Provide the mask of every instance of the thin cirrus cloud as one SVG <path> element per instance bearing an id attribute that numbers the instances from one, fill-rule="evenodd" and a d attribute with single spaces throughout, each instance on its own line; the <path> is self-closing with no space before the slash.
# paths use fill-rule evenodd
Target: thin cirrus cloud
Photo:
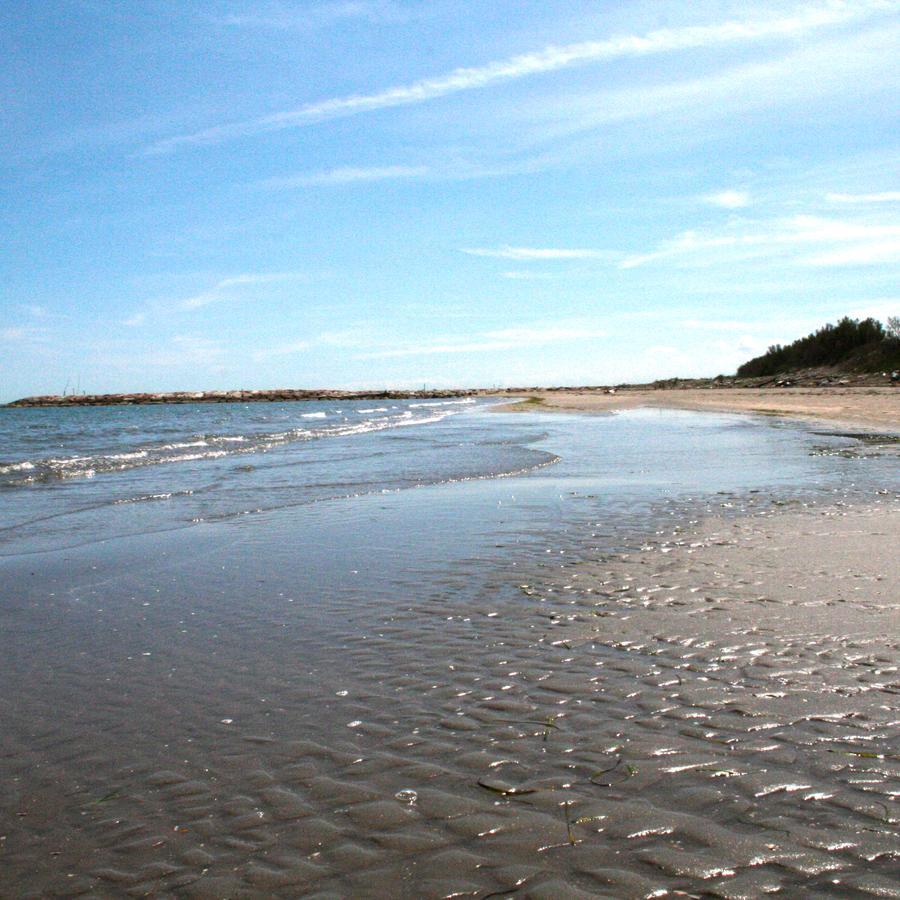
<path id="1" fill-rule="evenodd" d="M 187 335 L 173 337 L 170 348 L 148 353 L 147 365 L 162 368 L 206 368 L 213 372 L 224 371 L 228 351 L 216 341 L 200 336 Z"/>
<path id="2" fill-rule="evenodd" d="M 398 179 L 414 179 L 426 177 L 432 173 L 431 167 L 425 166 L 390 165 L 377 167 L 343 167 L 292 176 L 271 178 L 260 182 L 258 186 L 269 189 L 283 189 L 314 186 L 342 185 L 360 182 L 368 182 Z"/>
<path id="3" fill-rule="evenodd" d="M 357 359 L 380 359 L 400 357 L 492 352 L 596 338 L 605 337 L 607 332 L 587 327 L 549 325 L 545 327 L 537 326 L 519 326 L 485 332 L 469 339 L 446 338 L 422 343 L 387 349 L 375 350 L 357 355 Z"/>
<path id="4" fill-rule="evenodd" d="M 636 122 L 651 123 L 654 130 L 671 141 L 702 142 L 708 130 L 697 126 L 705 122 L 744 121 L 752 111 L 829 102 L 826 98 L 853 93 L 879 92 L 886 96 L 897 84 L 897 77 L 886 61 L 896 56 L 900 32 L 896 26 L 863 29 L 862 33 L 826 40 L 799 42 L 782 55 L 713 69 L 697 77 L 610 89 L 564 90 L 533 103 L 521 103 L 508 112 L 504 125 L 513 133 L 574 148 L 576 155 L 595 152 L 595 138 L 589 138 L 579 150 L 577 140 L 603 129 L 607 148 L 615 148 L 616 138 L 609 128 Z M 634 136 L 625 135 L 627 152 L 634 152 Z M 650 140 L 645 148 L 651 152 L 659 147 Z"/>
<path id="5" fill-rule="evenodd" d="M 749 230 L 744 222 L 720 232 L 690 230 L 664 242 L 653 252 L 626 257 L 618 264 L 621 269 L 631 269 L 666 260 L 703 265 L 765 256 L 809 266 L 867 265 L 900 261 L 900 225 L 893 222 L 877 223 L 831 219 L 807 215 L 798 215 L 790 218 L 759 222 Z"/>
<path id="6" fill-rule="evenodd" d="M 191 296 L 150 305 L 150 309 L 139 310 L 121 321 L 122 325 L 131 328 L 135 328 L 145 324 L 152 312 L 169 312 L 181 310 L 187 311 L 201 309 L 209 305 L 241 298 L 242 289 L 306 279 L 309 274 L 301 272 L 263 272 L 261 273 L 243 273 L 222 278 L 209 288 Z"/>
<path id="7" fill-rule="evenodd" d="M 229 14 L 221 21 L 228 26 L 285 30 L 309 31 L 349 20 L 362 20 L 375 23 L 390 21 L 403 21 L 407 16 L 397 4 L 381 0 L 377 2 L 370 0 L 339 0 L 339 2 L 322 3 L 296 10 L 272 3 L 250 12 Z"/>
<path id="8" fill-rule="evenodd" d="M 274 357 L 278 357 L 294 355 L 308 351 L 313 344 L 307 340 L 299 340 L 275 346 L 269 347 L 263 350 L 254 351 L 253 355 L 254 361 L 261 362 Z"/>
<path id="9" fill-rule="evenodd" d="M 800 260 L 802 264 L 820 267 L 887 264 L 900 261 L 900 227 L 882 240 L 876 239 L 830 248 L 822 252 L 808 256 Z"/>
<path id="10" fill-rule="evenodd" d="M 49 338 L 49 334 L 45 329 L 31 325 L 12 325 L 0 328 L 0 342 L 12 344 L 37 343 L 46 342 Z"/>
<path id="11" fill-rule="evenodd" d="M 588 248 L 547 248 L 503 246 L 496 248 L 463 248 L 461 252 L 474 256 L 521 261 L 583 260 L 587 259 L 600 260 L 608 260 L 617 258 L 621 255 L 614 251 Z"/>
<path id="12" fill-rule="evenodd" d="M 297 280 L 301 280 L 307 277 L 305 273 L 297 272 L 275 272 L 271 273 L 245 273 L 221 279 L 210 289 L 179 301 L 176 305 L 183 309 L 195 309 L 226 300 L 233 297 L 235 288 Z"/>
<path id="13" fill-rule="evenodd" d="M 539 272 L 527 270 L 509 270 L 501 273 L 501 277 L 511 280 L 533 281 L 538 280 L 549 280 L 556 277 L 553 273 L 545 272 Z"/>
<path id="14" fill-rule="evenodd" d="M 298 339 L 281 344 L 267 346 L 254 352 L 253 357 L 255 361 L 260 362 L 273 358 L 296 355 L 319 348 L 342 349 L 356 348 L 366 343 L 365 335 L 362 330 L 351 329 L 343 331 L 320 333 L 314 337 Z"/>
<path id="15" fill-rule="evenodd" d="M 756 322 L 741 320 L 684 319 L 683 319 L 678 322 L 680 328 L 702 331 L 723 332 L 744 332 L 769 328 L 770 322 Z"/>
<path id="16" fill-rule="evenodd" d="M 830 193 L 825 197 L 829 202 L 854 204 L 883 203 L 900 202 L 900 191 L 888 191 L 884 192 L 861 194 L 837 193 Z"/>
<path id="17" fill-rule="evenodd" d="M 348 166 L 287 176 L 272 177 L 256 182 L 251 186 L 268 190 L 281 190 L 311 187 L 339 186 L 393 180 L 438 180 L 457 181 L 537 173 L 556 163 L 556 157 L 551 154 L 538 154 L 530 156 L 501 160 L 493 164 L 489 164 L 461 159 L 440 159 L 429 165 L 416 165 L 396 164 L 376 166 Z"/>
<path id="18" fill-rule="evenodd" d="M 144 374 L 152 370 L 178 370 L 195 372 L 199 370 L 215 373 L 224 372 L 228 350 L 216 340 L 200 335 L 185 334 L 173 336 L 168 342 L 145 347 L 117 342 L 101 342 L 95 345 L 89 361 L 95 363 L 98 369 L 110 369 L 121 372 L 138 372 Z"/>
<path id="19" fill-rule="evenodd" d="M 709 204 L 727 209 L 734 209 L 743 208 L 749 206 L 751 202 L 749 192 L 738 190 L 725 190 L 707 195 L 704 199 Z"/>
<path id="20" fill-rule="evenodd" d="M 11 326 L 0 329 L 0 340 L 8 342 L 17 342 L 29 336 L 29 329 L 22 326 Z"/>
<path id="21" fill-rule="evenodd" d="M 713 25 L 660 29 L 641 35 L 626 35 L 559 46 L 551 45 L 540 51 L 518 55 L 479 66 L 459 68 L 445 74 L 367 94 L 356 94 L 330 98 L 248 120 L 215 126 L 157 141 L 145 149 L 150 154 L 170 153 L 183 147 L 217 143 L 268 132 L 303 126 L 381 109 L 422 103 L 440 97 L 582 65 L 606 62 L 617 59 L 798 36 L 811 31 L 845 23 L 897 7 L 893 0 L 863 0 L 853 3 L 836 0 L 823 7 L 805 6 L 785 15 L 771 15 L 755 19 L 735 20 Z"/>

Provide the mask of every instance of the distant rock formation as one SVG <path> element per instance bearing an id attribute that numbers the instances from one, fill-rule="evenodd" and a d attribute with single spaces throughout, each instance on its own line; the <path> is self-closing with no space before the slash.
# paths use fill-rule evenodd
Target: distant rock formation
<path id="1" fill-rule="evenodd" d="M 79 395 L 47 395 L 27 397 L 6 404 L 11 407 L 57 407 L 80 406 L 134 405 L 185 403 L 283 402 L 294 401 L 331 400 L 434 399 L 476 396 L 487 392 L 479 390 L 356 391 L 293 389 L 273 389 L 269 390 L 250 390 L 109 394 Z"/>

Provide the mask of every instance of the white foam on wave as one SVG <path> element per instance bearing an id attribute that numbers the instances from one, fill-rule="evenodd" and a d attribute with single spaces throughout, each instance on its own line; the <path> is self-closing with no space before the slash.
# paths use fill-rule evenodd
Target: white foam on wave
<path id="1" fill-rule="evenodd" d="M 134 459 L 145 458 L 149 455 L 147 450 L 142 450 L 140 451 L 129 452 L 117 454 L 112 454 L 105 457 L 100 457 L 100 459 L 117 460 L 129 460 Z"/>
<path id="2" fill-rule="evenodd" d="M 47 476 L 63 479 L 83 477 L 90 478 L 101 472 L 121 471 L 141 466 L 222 458 L 238 454 L 265 452 L 291 442 L 330 437 L 339 437 L 436 422 L 454 414 L 453 409 L 437 409 L 417 415 L 409 408 L 394 406 L 373 408 L 357 411 L 366 414 L 396 410 L 393 414 L 350 423 L 347 418 L 317 427 L 297 428 L 282 432 L 245 435 L 208 435 L 203 439 L 180 441 L 114 454 L 57 458 L 0 465 L 0 474 L 39 469 L 44 473 L 26 477 L 15 483 L 22 484 L 45 480 Z M 327 419 L 329 413 L 319 411 L 301 415 L 305 419 Z M 441 407 L 457 405 L 462 401 L 416 404 L 416 406 Z M 162 495 L 151 495 L 154 500 Z"/>
<path id="3" fill-rule="evenodd" d="M 409 404 L 410 408 L 430 407 L 454 405 L 471 404 L 476 402 L 474 398 L 462 398 L 464 399 L 452 400 L 434 401 L 415 403 Z"/>
<path id="4" fill-rule="evenodd" d="M 76 465 L 80 463 L 85 463 L 94 461 L 97 457 L 85 456 L 77 456 L 79 457 L 57 458 L 51 458 L 45 462 L 52 467 L 58 467 L 65 468 Z"/>
<path id="5" fill-rule="evenodd" d="M 190 496 L 195 492 L 189 488 L 185 490 L 141 495 L 133 497 L 123 498 L 113 501 L 113 505 L 119 505 L 153 501 L 167 500 L 177 496 Z"/>
<path id="6" fill-rule="evenodd" d="M 178 442 L 162 445 L 159 449 L 164 450 L 181 449 L 202 446 L 208 446 L 208 441 L 200 439 L 200 440 L 185 442 Z"/>
<path id="7" fill-rule="evenodd" d="M 5 474 L 15 472 L 31 470 L 35 468 L 34 464 L 28 461 L 21 462 L 3 465 L 0 465 L 0 474 Z"/>
<path id="8" fill-rule="evenodd" d="M 159 462 L 177 462 L 216 458 L 231 455 L 228 450 L 220 450 L 216 451 L 209 451 L 205 453 L 195 453 L 169 457 L 162 457 L 157 460 Z"/>
<path id="9" fill-rule="evenodd" d="M 338 436 L 366 433 L 400 427 L 424 424 L 440 421 L 447 415 L 433 415 L 417 419 L 411 419 L 413 413 L 403 413 L 402 416 L 392 419 L 387 418 L 363 422 L 353 425 L 337 426 L 331 429 L 321 431 L 314 435 L 319 437 Z"/>

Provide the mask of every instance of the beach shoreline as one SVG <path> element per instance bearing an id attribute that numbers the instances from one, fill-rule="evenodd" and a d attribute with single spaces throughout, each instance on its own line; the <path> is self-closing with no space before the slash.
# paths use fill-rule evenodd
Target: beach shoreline
<path id="1" fill-rule="evenodd" d="M 808 421 L 830 422 L 840 426 L 874 430 L 900 431 L 900 388 L 868 386 L 864 387 L 810 387 L 777 389 L 767 388 L 650 389 L 644 388 L 538 390 L 528 391 L 525 399 L 493 407 L 497 412 L 561 412 L 606 413 L 643 407 L 757 414 Z"/>
<path id="2" fill-rule="evenodd" d="M 592 555 L 583 536 L 573 536 L 583 551 L 531 564 L 467 602 L 448 606 L 423 596 L 391 614 L 373 634 L 349 640 L 343 650 L 366 679 L 340 682 L 325 731 L 309 721 L 299 734 L 271 734 L 245 713 L 216 726 L 218 749 L 201 752 L 181 741 L 178 762 L 165 752 L 135 764 L 125 753 L 111 785 L 92 773 L 79 787 L 74 810 L 83 809 L 79 837 L 59 844 L 45 834 L 50 815 L 70 815 L 69 779 L 56 764 L 39 785 L 17 765 L 13 808 L 20 818 L 4 824 L 7 889 L 59 894 L 177 892 L 187 897 L 321 894 L 419 896 L 507 894 L 638 897 L 673 891 L 747 899 L 778 891 L 894 897 L 900 811 L 893 792 L 900 753 L 890 734 L 897 713 L 900 610 L 892 589 L 900 576 L 900 503 L 887 493 L 860 503 L 782 506 L 765 497 L 694 520 L 686 506 L 653 533 L 630 534 L 628 549 Z M 297 699 L 293 690 L 272 698 L 283 714 Z M 36 750 L 12 741 L 24 765 Z M 83 736 L 66 753 L 81 761 Z M 52 758 L 41 740 L 37 761 Z M 52 853 L 35 869 L 35 852 Z"/>
<path id="3" fill-rule="evenodd" d="M 0 822 L 6 891 L 23 895 L 174 894 L 181 896 L 497 896 L 646 897 L 673 891 L 741 899 L 783 893 L 893 896 L 898 854 L 894 727 L 898 709 L 900 505 L 890 480 L 852 477 L 821 487 L 729 488 L 720 478 L 708 491 L 660 497 L 606 532 L 594 484 L 559 481 L 560 528 L 542 524 L 517 547 L 518 534 L 493 526 L 486 546 L 423 583 L 414 577 L 376 603 L 354 589 L 325 617 L 297 602 L 298 519 L 285 512 L 281 532 L 269 521 L 130 540 L 127 548 L 104 543 L 55 553 L 39 587 L 28 558 L 3 562 L 24 597 L 8 607 L 7 731 L 0 738 L 9 801 Z M 359 499 L 343 530 L 319 534 L 330 558 L 363 521 L 372 532 L 392 534 L 391 521 L 410 522 L 409 535 L 426 531 L 444 497 L 449 519 L 486 507 L 465 503 L 490 489 L 491 506 L 526 487 L 523 482 L 477 481 Z M 841 470 L 894 471 L 862 456 L 838 460 Z M 365 562 L 349 556 L 340 567 L 350 581 L 373 576 Z M 778 439 L 792 431 L 729 423 L 731 437 L 757 430 Z M 571 418 L 558 424 L 556 442 L 592 423 Z M 46 578 L 52 560 L 59 587 Z"/>

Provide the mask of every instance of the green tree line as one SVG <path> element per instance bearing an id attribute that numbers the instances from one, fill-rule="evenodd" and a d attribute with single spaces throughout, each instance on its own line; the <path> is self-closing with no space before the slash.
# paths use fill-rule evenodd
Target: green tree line
<path id="1" fill-rule="evenodd" d="M 889 317 L 886 325 L 873 318 L 859 320 L 845 317 L 836 324 L 827 324 L 813 333 L 784 346 L 777 344 L 769 347 L 766 353 L 743 364 L 737 370 L 738 377 L 760 377 L 820 366 L 841 367 L 849 371 L 875 371 L 900 367 L 900 317 Z"/>

